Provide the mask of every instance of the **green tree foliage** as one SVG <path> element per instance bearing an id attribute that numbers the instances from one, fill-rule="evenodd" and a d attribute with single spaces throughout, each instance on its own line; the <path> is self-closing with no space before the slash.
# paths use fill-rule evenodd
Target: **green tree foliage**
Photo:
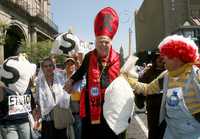
<path id="1" fill-rule="evenodd" d="M 22 53 L 26 53 L 26 54 L 31 62 L 35 63 L 39 63 L 43 58 L 48 56 L 50 55 L 50 51 L 52 47 L 52 42 L 49 40 L 45 41 L 42 41 L 40 42 L 27 44 L 25 41 L 22 41 L 21 47 L 21 51 Z"/>
<path id="2" fill-rule="evenodd" d="M 26 53 L 26 54 L 31 62 L 38 64 L 42 61 L 42 59 L 46 57 L 51 56 L 51 57 L 56 59 L 56 64 L 58 64 L 62 66 L 62 65 L 64 62 L 64 60 L 66 56 L 64 55 L 51 55 L 50 52 L 53 45 L 53 42 L 49 40 L 45 40 L 47 41 L 43 41 L 35 43 L 28 44 L 24 41 L 22 41 L 21 47 L 21 51 L 22 53 Z"/>
<path id="3" fill-rule="evenodd" d="M 0 45 L 4 45 L 5 43 L 5 39 L 6 35 L 5 32 L 8 27 L 8 25 L 6 24 L 7 23 L 1 20 L 0 21 Z"/>

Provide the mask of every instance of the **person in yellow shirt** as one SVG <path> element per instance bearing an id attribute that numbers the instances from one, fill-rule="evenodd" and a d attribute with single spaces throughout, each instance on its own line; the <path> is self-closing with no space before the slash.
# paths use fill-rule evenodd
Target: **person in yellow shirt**
<path id="1" fill-rule="evenodd" d="M 199 57 L 198 48 L 194 42 L 190 39 L 182 36 L 176 35 L 172 35 L 167 37 L 160 43 L 158 47 L 161 55 L 165 64 L 167 70 L 162 73 L 154 80 L 148 84 L 138 82 L 137 79 L 132 76 L 130 76 L 128 72 L 121 73 L 127 80 L 133 89 L 135 89 L 135 93 L 139 94 L 142 93 L 145 95 L 150 95 L 158 93 L 163 92 L 163 96 L 162 101 L 160 113 L 160 123 L 165 119 L 167 123 L 167 127 L 164 135 L 164 139 L 196 139 L 200 138 L 200 131 L 199 133 L 200 125 L 200 77 L 199 68 L 195 67 L 195 63 Z M 163 90 L 160 89 L 160 84 L 163 83 Z"/>
<path id="2" fill-rule="evenodd" d="M 82 80 L 80 80 L 80 81 L 73 85 L 73 86 L 69 93 L 71 94 L 70 105 L 70 107 L 74 120 L 73 128 L 74 130 L 75 139 L 81 139 L 81 120 L 79 115 L 80 107 L 80 99 L 82 83 Z M 77 63 L 79 61 L 75 61 L 74 57 L 70 57 L 66 59 L 64 63 L 65 65 L 66 80 L 68 80 L 73 74 L 76 71 Z"/>

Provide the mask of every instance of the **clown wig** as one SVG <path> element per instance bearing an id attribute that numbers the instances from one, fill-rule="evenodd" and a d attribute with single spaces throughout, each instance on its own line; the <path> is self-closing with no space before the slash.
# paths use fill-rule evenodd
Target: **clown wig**
<path id="1" fill-rule="evenodd" d="M 197 45 L 194 42 L 194 41 L 189 38 L 186 38 L 182 36 L 176 35 L 172 35 L 165 38 L 164 39 L 159 45 L 158 47 L 160 51 L 161 56 L 167 56 L 169 58 L 178 58 L 185 63 L 190 63 L 197 62 L 195 61 L 199 58 L 198 49 Z"/>

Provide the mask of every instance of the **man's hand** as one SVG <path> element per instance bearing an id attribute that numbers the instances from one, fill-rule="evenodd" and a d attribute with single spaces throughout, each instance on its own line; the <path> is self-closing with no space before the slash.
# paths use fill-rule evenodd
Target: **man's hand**
<path id="1" fill-rule="evenodd" d="M 136 78 L 137 80 L 138 76 L 138 73 L 136 71 L 136 65 L 135 67 L 136 61 L 139 59 L 137 57 L 133 56 L 129 56 L 129 58 L 128 59 L 120 70 L 120 73 L 125 76 L 130 76 L 128 77 Z"/>
<path id="2" fill-rule="evenodd" d="M 68 92 L 68 93 L 72 92 L 71 89 L 72 91 L 72 87 L 73 79 L 69 79 L 65 84 L 64 86 L 64 90 Z"/>

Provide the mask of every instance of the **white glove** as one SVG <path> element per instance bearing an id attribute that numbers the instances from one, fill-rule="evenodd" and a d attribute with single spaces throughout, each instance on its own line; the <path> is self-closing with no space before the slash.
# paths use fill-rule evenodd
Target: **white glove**
<path id="1" fill-rule="evenodd" d="M 134 78 L 138 78 L 138 73 L 136 72 L 136 68 L 135 64 L 138 59 L 138 57 L 134 56 L 129 56 L 127 60 L 123 66 L 120 70 L 121 75 L 122 74 L 125 74 Z"/>

